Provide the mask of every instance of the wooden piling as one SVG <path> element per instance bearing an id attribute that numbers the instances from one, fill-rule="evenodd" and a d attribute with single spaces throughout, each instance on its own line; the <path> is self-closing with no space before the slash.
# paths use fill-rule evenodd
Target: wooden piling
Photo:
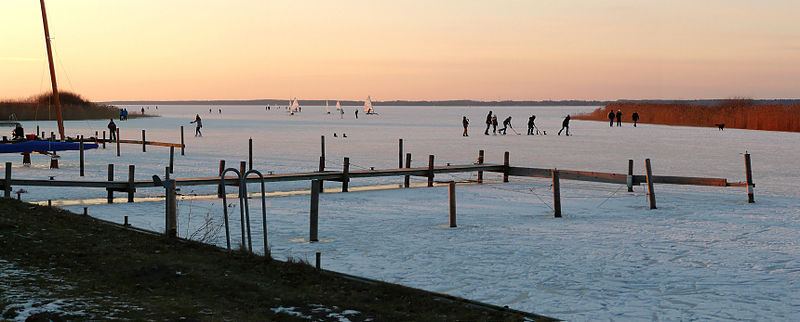
<path id="1" fill-rule="evenodd" d="M 630 159 L 628 161 L 628 167 L 627 186 L 628 192 L 633 192 L 633 174 L 634 160 Z"/>
<path id="2" fill-rule="evenodd" d="M 561 210 L 560 189 L 560 184 L 559 173 L 556 169 L 552 170 L 553 190 L 553 200 L 554 218 L 561 218 L 562 216 Z"/>
<path id="3" fill-rule="evenodd" d="M 102 137 L 102 148 L 105 149 L 106 149 L 106 132 L 104 129 L 102 132 L 103 136 Z"/>
<path id="4" fill-rule="evenodd" d="M 320 155 L 324 157 L 326 155 L 325 150 L 325 135 L 321 136 L 321 153 Z"/>
<path id="5" fill-rule="evenodd" d="M 174 173 L 174 146 L 170 146 L 169 166 L 169 173 Z"/>
<path id="6" fill-rule="evenodd" d="M 128 201 L 129 203 L 134 202 L 134 197 L 135 187 L 134 183 L 135 173 L 135 165 L 129 165 L 128 183 L 127 192 L 128 196 Z"/>
<path id="7" fill-rule="evenodd" d="M 115 137 L 116 141 L 116 151 L 117 157 L 120 157 L 120 147 L 119 128 L 115 129 L 116 133 Z"/>
<path id="8" fill-rule="evenodd" d="M 30 166 L 31 162 L 31 160 L 30 153 L 22 153 L 23 155 L 23 166 Z"/>
<path id="9" fill-rule="evenodd" d="M 245 174 L 247 166 L 247 162 L 245 161 L 240 161 L 240 168 L 239 166 L 240 173 L 242 177 L 242 178 L 246 179 L 246 175 Z"/>
<path id="10" fill-rule="evenodd" d="M 34 132 L 38 135 L 40 131 L 39 125 L 37 125 L 36 128 L 36 132 Z"/>
<path id="11" fill-rule="evenodd" d="M 12 163 L 10 162 L 6 162 L 5 165 L 5 169 L 4 190 L 4 197 L 7 198 L 11 198 L 11 183 L 12 167 Z"/>
<path id="12" fill-rule="evenodd" d="M 349 168 L 350 164 L 349 157 L 344 157 L 343 164 L 343 169 L 342 188 L 342 192 L 348 192 L 349 182 Z"/>
<path id="13" fill-rule="evenodd" d="M 108 181 L 111 182 L 114 180 L 114 164 L 108 164 Z M 112 188 L 107 188 L 107 203 L 111 204 L 112 202 L 113 204 L 113 190 L 110 189 Z"/>
<path id="14" fill-rule="evenodd" d="M 88 207 L 83 207 L 83 214 L 84 216 L 88 216 Z"/>
<path id="15" fill-rule="evenodd" d="M 311 185 L 310 210 L 310 218 L 309 237 L 309 241 L 314 242 L 318 242 L 318 219 L 319 197 L 319 180 L 312 180 Z"/>
<path id="16" fill-rule="evenodd" d="M 484 150 L 479 150 L 478 163 L 482 165 L 484 162 Z M 477 178 L 477 182 L 479 183 L 483 183 L 483 171 L 478 171 Z"/>
<path id="17" fill-rule="evenodd" d="M 747 189 L 748 199 L 748 203 L 754 203 L 754 185 L 752 176 L 751 165 L 751 159 L 749 153 L 745 153 L 744 157 L 745 163 L 746 175 Z"/>
<path id="18" fill-rule="evenodd" d="M 176 179 L 169 179 L 169 187 L 167 193 L 168 204 L 169 206 L 168 211 L 168 215 L 169 229 L 167 233 L 169 237 L 177 237 L 177 202 L 176 183 Z"/>
<path id="19" fill-rule="evenodd" d="M 79 142 L 79 168 L 80 176 L 83 177 L 84 175 L 84 143 L 82 139 Z"/>
<path id="20" fill-rule="evenodd" d="M 646 176 L 647 180 L 648 192 L 648 197 L 650 205 L 650 209 L 657 209 L 656 204 L 655 194 L 653 188 L 653 177 L 652 175 L 650 159 L 645 159 Z"/>
<path id="21" fill-rule="evenodd" d="M 316 268 L 317 270 L 321 270 L 321 252 L 317 251 L 315 254 L 316 260 Z"/>
<path id="22" fill-rule="evenodd" d="M 146 140 L 145 131 L 143 128 L 142 133 L 142 151 L 145 152 L 146 152 Z"/>
<path id="23" fill-rule="evenodd" d="M 48 199 L 47 207 L 48 205 L 48 207 L 52 207 L 52 200 L 50 199 Z"/>
<path id="24" fill-rule="evenodd" d="M 403 168 L 403 139 L 399 139 L 399 143 L 398 150 L 399 148 L 398 155 L 399 160 L 398 167 L 399 168 Z"/>
<path id="25" fill-rule="evenodd" d="M 411 157 L 411 153 L 406 153 L 405 164 L 405 168 L 410 168 L 412 159 Z M 404 180 L 404 186 L 405 188 L 409 188 L 410 186 L 410 175 L 405 175 Z"/>
<path id="26" fill-rule="evenodd" d="M 427 185 L 428 187 L 432 187 L 433 186 L 434 178 L 434 170 L 433 172 L 434 166 L 434 155 L 429 155 L 428 173 L 427 175 L 428 181 Z"/>
<path id="27" fill-rule="evenodd" d="M 181 154 L 182 156 L 185 155 L 184 152 L 185 148 L 184 135 L 184 126 L 180 126 L 181 147 Z"/>
<path id="28" fill-rule="evenodd" d="M 319 172 L 324 172 L 325 166 L 325 159 L 324 155 L 321 155 L 319 158 Z M 325 192 L 324 191 L 323 182 L 324 181 L 320 180 L 319 191 L 321 193 Z"/>
<path id="29" fill-rule="evenodd" d="M 50 135 L 51 139 L 51 141 L 55 141 L 55 133 L 51 131 Z"/>
<path id="30" fill-rule="evenodd" d="M 58 158 L 56 158 L 55 154 L 55 152 L 53 156 L 51 156 L 50 164 L 50 168 L 53 169 L 58 169 L 59 167 L 58 162 Z"/>
<path id="31" fill-rule="evenodd" d="M 130 226 L 129 222 L 128 218 L 129 220 L 129 216 L 125 215 L 127 216 L 124 216 L 124 222 L 123 226 Z"/>
<path id="32" fill-rule="evenodd" d="M 504 163 L 503 178 L 503 182 L 509 182 L 509 173 L 510 161 L 509 163 L 510 158 L 510 154 L 507 150 L 504 154 Z"/>
<path id="33" fill-rule="evenodd" d="M 249 137 L 248 148 L 248 170 L 252 170 L 253 168 L 253 141 L 252 136 L 250 139 Z"/>
<path id="34" fill-rule="evenodd" d="M 219 165 L 219 176 L 221 177 L 225 168 L 225 160 L 220 160 Z M 223 189 L 224 189 L 222 184 L 219 184 L 218 186 L 218 190 L 217 192 L 218 198 L 222 198 L 223 196 Z"/>
<path id="35" fill-rule="evenodd" d="M 456 185 L 454 181 L 450 181 L 449 184 L 449 227 L 454 228 L 452 227 L 457 227 L 456 220 Z"/>

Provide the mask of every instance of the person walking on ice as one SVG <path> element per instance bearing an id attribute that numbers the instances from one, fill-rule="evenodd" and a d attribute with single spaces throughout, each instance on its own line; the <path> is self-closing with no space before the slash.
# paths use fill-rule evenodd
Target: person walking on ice
<path id="1" fill-rule="evenodd" d="M 639 119 L 639 115 L 638 112 L 634 112 L 632 115 L 632 118 L 634 127 L 637 127 L 637 123 Z"/>
<path id="2" fill-rule="evenodd" d="M 491 120 L 492 126 L 493 135 L 496 135 L 497 133 L 497 129 L 498 123 L 496 115 L 493 115 Z"/>
<path id="3" fill-rule="evenodd" d="M 615 116 L 616 118 L 617 126 L 619 127 L 621 126 L 621 122 L 622 114 L 621 110 L 618 109 Z"/>
<path id="4" fill-rule="evenodd" d="M 468 137 L 468 130 L 469 120 L 464 116 L 462 117 L 462 121 L 463 131 L 462 136 L 466 137 L 467 135 Z"/>
<path id="5" fill-rule="evenodd" d="M 115 141 L 117 139 L 116 135 L 117 127 L 112 118 L 110 121 L 107 126 L 110 132 L 110 139 L 111 141 Z"/>
<path id="6" fill-rule="evenodd" d="M 513 126 L 511 126 L 511 121 L 512 117 L 508 116 L 503 122 L 503 128 L 499 130 L 502 132 L 502 135 L 506 135 L 507 130 L 510 126 L 513 130 Z"/>
<path id="7" fill-rule="evenodd" d="M 559 136 L 566 128 L 566 136 L 570 136 L 569 131 L 569 127 L 570 115 L 567 115 L 564 119 L 562 123 L 562 127 L 558 134 Z"/>
<path id="8" fill-rule="evenodd" d="M 492 111 L 489 111 L 489 112 L 486 119 L 486 126 L 485 135 L 489 135 L 489 129 L 492 124 Z"/>
<path id="9" fill-rule="evenodd" d="M 196 124 L 196 131 L 195 136 L 200 136 L 202 137 L 201 129 L 202 127 L 202 122 L 200 116 L 199 118 L 199 114 L 196 114 L 196 117 L 194 121 L 190 122 Z"/>
<path id="10" fill-rule="evenodd" d="M 608 116 L 610 123 L 610 127 L 613 127 L 614 122 L 615 114 L 612 109 L 612 111 L 609 112 Z"/>

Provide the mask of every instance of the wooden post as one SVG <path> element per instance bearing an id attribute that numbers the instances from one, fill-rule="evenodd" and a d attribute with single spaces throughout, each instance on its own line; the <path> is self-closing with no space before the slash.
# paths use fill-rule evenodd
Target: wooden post
<path id="1" fill-rule="evenodd" d="M 503 177 L 503 182 L 509 182 L 509 169 L 510 165 L 509 161 L 510 157 L 510 154 L 507 150 L 504 154 L 504 158 Z"/>
<path id="2" fill-rule="evenodd" d="M 246 176 L 245 174 L 247 166 L 247 162 L 245 161 L 240 161 L 240 166 L 239 168 L 242 178 L 245 179 L 245 184 L 246 182 Z"/>
<path id="3" fill-rule="evenodd" d="M 12 163 L 10 162 L 6 162 L 5 165 L 5 170 L 4 191 L 4 197 L 7 198 L 11 198 L 11 181 L 12 167 Z"/>
<path id="4" fill-rule="evenodd" d="M 128 187 L 127 188 L 128 198 L 128 202 L 134 202 L 134 196 L 135 188 L 134 184 L 135 172 L 135 165 L 129 165 Z"/>
<path id="5" fill-rule="evenodd" d="M 83 214 L 84 216 L 88 216 L 88 207 L 83 207 Z"/>
<path id="6" fill-rule="evenodd" d="M 117 128 L 115 129 L 116 133 L 116 137 L 115 135 L 116 143 L 116 150 L 117 156 L 118 158 L 121 154 L 120 153 L 120 140 L 119 135 L 120 133 L 119 128 Z"/>
<path id="7" fill-rule="evenodd" d="M 84 144 L 82 138 L 79 142 L 79 168 L 80 176 L 83 177 L 84 175 Z"/>
<path id="8" fill-rule="evenodd" d="M 145 131 L 143 128 L 142 133 L 142 151 L 145 152 L 146 152 L 146 142 L 145 135 Z"/>
<path id="9" fill-rule="evenodd" d="M 342 192 L 348 192 L 349 182 L 349 165 L 350 167 L 349 157 L 344 157 L 343 166 L 342 190 Z"/>
<path id="10" fill-rule="evenodd" d="M 167 192 L 168 205 L 169 205 L 168 211 L 168 215 L 169 229 L 167 233 L 168 237 L 177 237 L 177 202 L 176 183 L 176 179 L 169 179 L 169 188 Z"/>
<path id="11" fill-rule="evenodd" d="M 169 165 L 169 173 L 174 173 L 174 146 L 170 146 L 170 150 Z"/>
<path id="12" fill-rule="evenodd" d="M 628 161 L 628 169 L 627 184 L 628 192 L 633 192 L 633 174 L 634 160 L 630 159 Z"/>
<path id="13" fill-rule="evenodd" d="M 324 155 L 321 155 L 319 159 L 319 171 L 320 173 L 324 172 L 325 166 L 325 159 Z M 321 193 L 323 193 L 324 188 L 323 185 L 323 180 L 320 180 L 319 191 Z"/>
<path id="14" fill-rule="evenodd" d="M 405 164 L 405 168 L 410 168 L 412 159 L 411 157 L 411 153 L 406 153 Z M 410 175 L 405 175 L 404 180 L 404 186 L 405 188 L 409 188 L 410 186 Z"/>
<path id="15" fill-rule="evenodd" d="M 325 135 L 321 136 L 321 156 L 325 157 L 324 156 L 326 155 L 325 150 Z"/>
<path id="16" fill-rule="evenodd" d="M 56 158 L 55 151 L 54 153 L 51 157 L 50 166 L 51 169 L 58 169 L 59 167 L 58 162 L 58 158 Z"/>
<path id="17" fill-rule="evenodd" d="M 428 182 L 427 186 L 431 187 L 433 186 L 434 178 L 434 155 L 429 155 L 428 174 Z"/>
<path id="18" fill-rule="evenodd" d="M 319 270 L 321 269 L 321 252 L 317 251 L 315 254 L 316 260 L 316 269 Z"/>
<path id="19" fill-rule="evenodd" d="M 646 176 L 647 180 L 648 192 L 648 197 L 650 205 L 650 209 L 657 209 L 656 207 L 656 203 L 655 194 L 653 188 L 652 174 L 651 167 L 650 159 L 645 159 Z"/>
<path id="20" fill-rule="evenodd" d="M 113 182 L 114 178 L 114 165 L 112 164 L 108 164 L 108 179 L 109 183 Z M 109 187 L 107 187 L 107 203 L 111 204 L 112 202 L 113 204 L 113 190 Z"/>
<path id="21" fill-rule="evenodd" d="M 30 153 L 22 153 L 23 155 L 23 165 L 26 166 L 30 166 L 31 162 Z"/>
<path id="22" fill-rule="evenodd" d="M 37 125 L 36 128 L 36 132 L 34 132 L 38 135 L 40 131 L 39 125 Z"/>
<path id="23" fill-rule="evenodd" d="M 454 181 L 450 181 L 449 184 L 449 227 L 457 227 L 456 220 L 456 185 Z"/>
<path id="24" fill-rule="evenodd" d="M 752 176 L 751 165 L 751 159 L 749 153 L 745 153 L 744 157 L 746 170 L 747 191 L 748 197 L 748 203 L 754 203 L 754 185 Z"/>
<path id="25" fill-rule="evenodd" d="M 180 126 L 181 142 L 181 154 L 182 156 L 185 155 L 184 152 L 185 148 L 184 137 L 184 126 Z"/>
<path id="26" fill-rule="evenodd" d="M 47 207 L 48 205 L 48 207 L 52 207 L 52 200 L 50 199 L 48 199 Z"/>
<path id="27" fill-rule="evenodd" d="M 221 177 L 225 168 L 225 160 L 220 160 L 219 165 L 219 176 Z M 218 186 L 218 193 L 217 191 L 218 198 L 222 198 L 223 196 L 223 186 L 224 185 L 220 184 Z"/>
<path id="28" fill-rule="evenodd" d="M 55 141 L 55 133 L 51 131 L 51 141 Z"/>
<path id="29" fill-rule="evenodd" d="M 562 216 L 561 210 L 560 189 L 560 183 L 559 174 L 557 169 L 552 170 L 553 190 L 553 200 L 554 218 L 561 218 Z"/>
<path id="30" fill-rule="evenodd" d="M 318 242 L 318 217 L 319 195 L 319 180 L 312 180 L 311 185 L 310 210 L 310 222 L 309 237 L 309 241 L 314 242 Z"/>
<path id="31" fill-rule="evenodd" d="M 253 168 L 253 142 L 252 138 L 253 137 L 249 138 L 248 149 L 248 159 L 249 163 L 248 170 L 252 170 Z"/>
<path id="32" fill-rule="evenodd" d="M 484 162 L 484 150 L 479 150 L 478 163 L 478 164 L 482 165 Z M 478 183 L 483 183 L 483 171 L 478 171 L 477 180 Z"/>
<path id="33" fill-rule="evenodd" d="M 399 159 L 398 168 L 403 168 L 403 139 L 399 139 L 399 153 L 398 155 Z"/>
<path id="34" fill-rule="evenodd" d="M 105 130 L 101 132 L 103 133 L 102 140 L 102 148 L 105 149 L 106 149 L 106 132 Z"/>
<path id="35" fill-rule="evenodd" d="M 122 225 L 126 226 L 130 226 L 129 221 L 128 219 L 130 218 L 126 215 L 125 217 L 124 215 L 124 224 Z"/>

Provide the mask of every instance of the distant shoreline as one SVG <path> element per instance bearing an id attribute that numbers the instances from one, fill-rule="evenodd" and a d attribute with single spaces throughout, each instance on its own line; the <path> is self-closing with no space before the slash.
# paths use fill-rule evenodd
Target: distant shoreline
<path id="1" fill-rule="evenodd" d="M 501 101 L 450 100 L 431 101 L 421 100 L 414 101 L 410 100 L 377 101 L 373 101 L 373 105 L 388 106 L 507 106 L 603 106 L 613 103 L 654 103 L 677 104 L 708 105 L 716 105 L 728 99 L 668 100 L 622 100 L 611 101 L 591 100 L 553 100 L 531 101 L 515 101 L 511 100 Z M 115 105 L 254 105 L 258 106 L 275 105 L 287 105 L 287 100 L 273 99 L 257 99 L 255 100 L 127 100 L 98 102 L 102 104 Z M 787 105 L 800 104 L 800 99 L 760 99 L 752 101 L 757 104 L 782 104 Z M 315 99 L 313 100 L 298 100 L 301 105 L 325 105 L 326 99 Z M 365 101 L 345 100 L 338 100 L 343 105 L 363 105 Z M 327 100 L 328 104 L 335 105 L 336 100 Z"/>

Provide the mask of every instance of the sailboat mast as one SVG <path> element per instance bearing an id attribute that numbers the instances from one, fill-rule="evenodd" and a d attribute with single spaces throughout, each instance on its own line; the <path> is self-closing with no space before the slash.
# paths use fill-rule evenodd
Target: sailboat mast
<path id="1" fill-rule="evenodd" d="M 62 112 L 60 104 L 55 71 L 52 53 L 49 31 L 47 20 L 44 0 L 40 0 L 42 13 L 45 36 L 49 65 L 53 96 L 60 138 L 62 141 L 65 139 Z"/>

